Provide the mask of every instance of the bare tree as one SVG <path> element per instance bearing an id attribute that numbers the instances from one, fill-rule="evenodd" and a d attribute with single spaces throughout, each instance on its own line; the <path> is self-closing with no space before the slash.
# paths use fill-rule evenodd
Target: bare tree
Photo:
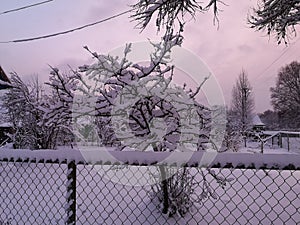
<path id="1" fill-rule="evenodd" d="M 280 69 L 277 77 L 276 86 L 270 89 L 271 93 L 271 98 L 274 109 L 278 114 L 279 124 L 280 122 L 280 127 L 285 128 L 300 128 L 300 113 L 299 115 L 300 109 L 300 63 L 295 61 L 285 66 Z"/>
<path id="2" fill-rule="evenodd" d="M 253 10 L 252 15 L 250 15 L 248 20 L 251 25 L 251 27 L 260 30 L 266 31 L 268 35 L 275 35 L 279 44 L 284 40 L 286 44 L 290 34 L 296 34 L 295 26 L 299 24 L 300 20 L 300 0 L 260 0 L 257 8 Z"/>
<path id="3" fill-rule="evenodd" d="M 252 115 L 254 107 L 254 100 L 251 86 L 246 73 L 243 69 L 241 73 L 240 73 L 235 85 L 233 88 L 232 93 L 232 99 L 231 110 L 238 124 L 237 126 L 240 127 L 240 131 L 244 137 L 244 144 L 246 148 L 246 132 L 249 127 L 250 124 L 252 119 Z"/>

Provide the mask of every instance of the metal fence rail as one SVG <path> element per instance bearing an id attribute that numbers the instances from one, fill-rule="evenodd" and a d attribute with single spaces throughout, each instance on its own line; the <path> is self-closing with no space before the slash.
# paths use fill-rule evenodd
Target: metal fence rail
<path id="1" fill-rule="evenodd" d="M 39 162 L 32 160 L 0 160 L 0 224 L 6 225 L 37 224 L 148 224 L 300 224 L 300 170 L 221 168 L 214 168 L 209 171 L 205 168 L 187 167 L 187 174 L 197 183 L 194 185 L 195 191 L 192 195 L 195 204 L 185 216 L 175 215 L 171 217 L 161 212 L 153 197 L 152 180 L 158 173 L 158 166 L 123 166 L 93 165 L 71 162 Z M 223 187 L 214 177 L 224 177 L 231 181 Z M 209 185 L 212 195 L 208 198 L 200 199 L 208 188 L 204 185 L 205 181 Z"/>

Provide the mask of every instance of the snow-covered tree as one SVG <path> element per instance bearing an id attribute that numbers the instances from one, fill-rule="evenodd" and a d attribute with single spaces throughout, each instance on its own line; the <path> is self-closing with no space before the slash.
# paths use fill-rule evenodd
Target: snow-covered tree
<path id="1" fill-rule="evenodd" d="M 217 129 L 211 130 L 211 110 L 198 103 L 195 98 L 201 88 L 199 87 L 194 91 L 186 89 L 186 84 L 182 87 L 172 86 L 174 67 L 169 63 L 171 49 L 175 46 L 180 46 L 183 38 L 180 34 L 183 30 L 186 13 L 194 18 L 196 11 L 206 11 L 213 6 L 215 17 L 218 12 L 217 4 L 218 0 L 210 0 L 206 6 L 202 7 L 196 0 L 179 0 L 149 1 L 141 0 L 133 6 L 134 11 L 132 18 L 139 23 L 140 29 L 145 29 L 153 16 L 157 16 L 156 25 L 158 30 L 166 29 L 161 43 L 153 44 L 155 50 L 150 56 L 149 65 L 137 64 L 128 61 L 127 56 L 131 50 L 131 46 L 127 45 L 124 51 L 124 56 L 119 58 L 109 55 L 100 55 L 91 51 L 85 47 L 94 57 L 98 61 L 91 65 L 85 65 L 81 67 L 79 73 L 76 72 L 79 83 L 77 90 L 78 94 L 73 103 L 73 117 L 78 118 L 91 117 L 95 118 L 94 122 L 100 138 L 103 145 L 116 146 L 121 150 L 126 146 L 137 150 L 168 151 L 185 151 L 205 149 L 205 144 L 210 142 L 210 131 L 215 137 L 221 132 Z M 182 168 L 182 172 L 170 177 L 171 169 L 164 166 L 159 166 L 159 177 L 157 193 L 161 193 L 160 202 L 162 206 L 162 212 L 170 215 L 177 214 L 183 215 L 190 210 L 190 201 L 185 198 L 191 194 L 190 189 L 195 183 L 187 177 L 187 168 Z M 205 198 L 211 194 L 206 183 L 204 188 Z M 177 201 L 179 198 L 185 202 Z M 176 36 L 174 30 L 178 31 Z M 216 146 L 217 142 L 211 145 Z M 223 179 L 223 183 L 228 182 Z"/>
<path id="2" fill-rule="evenodd" d="M 197 93 L 192 91 L 187 91 L 182 88 L 171 85 L 174 69 L 168 62 L 171 48 L 181 43 L 181 35 L 168 36 L 169 39 L 158 44 L 154 44 L 155 51 L 151 56 L 150 62 L 148 66 L 143 66 L 129 62 L 126 57 L 130 52 L 130 44 L 126 47 L 123 59 L 92 53 L 97 60 L 96 64 L 81 67 L 81 72 L 85 72 L 89 79 L 98 82 L 98 87 L 90 88 L 89 85 L 83 84 L 79 87 L 83 95 L 90 96 L 97 96 L 97 100 L 95 103 L 95 116 L 97 124 L 101 124 L 100 133 L 101 138 L 105 140 L 104 144 L 117 145 L 121 147 L 130 147 L 139 150 L 145 150 L 151 148 L 155 151 L 173 151 L 179 148 L 186 148 L 193 145 L 197 148 L 205 149 L 203 145 L 209 141 L 209 136 L 210 111 L 206 108 L 194 100 Z M 91 113 L 93 110 L 87 110 Z M 87 112 L 81 112 L 83 115 Z M 86 107 L 78 107 L 81 109 Z"/>
<path id="3" fill-rule="evenodd" d="M 137 27 L 141 29 L 145 29 L 154 17 L 156 27 L 158 31 L 164 29 L 166 33 L 171 32 L 175 29 L 182 30 L 186 21 L 196 17 L 197 12 L 205 12 L 212 8 L 214 15 L 214 21 L 218 21 L 219 4 L 225 4 L 227 1 L 211 0 L 205 2 L 201 2 L 194 0 L 139 0 L 137 3 L 132 5 L 134 12 L 131 17 L 138 23 Z M 299 0 L 258 0 L 258 4 L 257 8 L 253 8 L 252 12 L 249 16 L 248 21 L 251 27 L 257 30 L 263 30 L 269 35 L 275 35 L 279 44 L 284 40 L 286 44 L 291 35 L 296 35 L 296 31 L 295 26 L 299 24 L 300 18 L 300 5 Z"/>
<path id="4" fill-rule="evenodd" d="M 249 20 L 251 27 L 260 30 L 266 31 L 268 35 L 275 35 L 279 44 L 284 40 L 286 44 L 290 34 L 296 35 L 296 31 L 295 26 L 299 24 L 300 20 L 300 0 L 260 0 L 256 9 L 253 9 L 252 15 L 250 15 Z"/>
<path id="5" fill-rule="evenodd" d="M 132 16 L 133 19 L 138 22 L 137 27 L 141 29 L 145 29 L 151 21 L 152 17 L 156 17 L 155 22 L 158 31 L 165 29 L 166 34 L 172 33 L 172 32 L 176 26 L 178 30 L 182 30 L 186 20 L 190 20 L 190 18 L 195 18 L 197 12 L 205 12 L 212 8 L 215 16 L 214 19 L 218 20 L 217 16 L 219 11 L 218 7 L 218 3 L 225 4 L 219 0 L 210 0 L 205 4 L 201 2 L 194 0 L 138 0 L 138 2 L 132 6 L 134 13 Z"/>
<path id="6" fill-rule="evenodd" d="M 194 151 L 206 149 L 206 144 L 212 142 L 210 135 L 219 135 L 219 129 L 212 129 L 211 124 L 215 127 L 226 122 L 224 118 L 214 124 L 211 123 L 211 118 L 218 115 L 222 110 L 211 110 L 196 101 L 196 97 L 201 87 L 195 90 L 187 89 L 185 84 L 181 87 L 173 84 L 174 67 L 170 61 L 170 54 L 173 47 L 181 45 L 182 39 L 181 34 L 167 34 L 160 43 L 153 43 L 154 51 L 149 57 L 149 62 L 141 64 L 132 63 L 127 59 L 131 51 L 131 44 L 125 46 L 123 58 L 109 55 L 103 55 L 92 52 L 86 47 L 96 60 L 95 64 L 82 66 L 77 74 L 78 85 L 77 90 L 77 95 L 73 104 L 73 113 L 77 118 L 92 117 L 100 138 L 103 145 L 117 146 L 120 151 L 126 147 L 141 151 Z M 158 185 L 155 185 L 155 196 L 162 195 L 159 199 L 162 212 L 171 215 L 178 214 L 183 215 L 190 210 L 192 198 L 186 199 L 194 185 L 193 178 L 188 176 L 188 170 L 184 168 L 173 175 L 173 169 L 163 166 L 158 166 L 159 177 Z M 213 147 L 218 143 L 212 143 Z M 181 205 L 178 199 L 182 200 Z"/>
<path id="7" fill-rule="evenodd" d="M 60 138 L 62 139 L 62 134 L 66 135 L 66 128 L 70 127 L 66 119 L 66 115 L 71 118 L 70 113 L 71 111 L 65 113 L 63 103 L 54 90 L 48 94 L 38 81 L 38 79 L 34 80 L 34 82 L 26 84 L 22 80 L 16 73 L 12 73 L 11 80 L 12 87 L 6 95 L 5 98 L 5 106 L 8 110 L 9 119 L 13 126 L 14 132 L 12 138 L 15 148 L 46 149 L 51 149 L 55 148 Z M 50 78 L 53 89 L 59 82 L 65 82 L 65 78 L 55 83 L 54 75 Z"/>
<path id="8" fill-rule="evenodd" d="M 44 130 L 39 126 L 39 122 L 42 117 L 42 111 L 38 109 L 37 105 L 40 101 L 42 97 L 43 90 L 39 83 L 37 79 L 31 83 L 25 84 L 17 74 L 13 73 L 11 77 L 12 88 L 8 92 L 5 97 L 5 101 L 4 106 L 8 109 L 9 119 L 13 126 L 14 132 L 12 136 L 13 143 L 16 148 L 27 148 L 38 149 L 42 148 L 44 144 L 43 142 Z"/>
<path id="9" fill-rule="evenodd" d="M 227 121 L 225 134 L 223 144 L 224 151 L 234 151 L 234 152 L 238 151 L 239 148 L 242 141 L 242 133 L 241 131 L 242 129 L 240 121 L 237 120 L 236 112 L 231 111 L 233 110 L 228 110 L 227 113 Z"/>
<path id="10" fill-rule="evenodd" d="M 271 88 L 271 102 L 274 108 L 275 112 L 277 112 L 280 125 L 280 127 L 285 128 L 300 128 L 300 113 L 299 115 L 300 109 L 300 63 L 295 61 L 285 66 L 280 69 L 277 77 L 276 86 Z"/>
<path id="11" fill-rule="evenodd" d="M 240 73 L 232 92 L 232 97 L 231 112 L 238 124 L 236 127 L 240 127 L 241 129 L 240 131 L 244 137 L 245 143 L 246 146 L 246 132 L 250 125 L 252 120 L 252 116 L 254 107 L 254 101 L 252 89 L 246 73 L 244 70 Z"/>

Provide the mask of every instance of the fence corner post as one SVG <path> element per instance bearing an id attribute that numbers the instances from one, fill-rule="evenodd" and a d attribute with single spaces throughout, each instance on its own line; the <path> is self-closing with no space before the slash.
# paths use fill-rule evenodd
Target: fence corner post
<path id="1" fill-rule="evenodd" d="M 68 161 L 67 180 L 67 205 L 66 209 L 67 217 L 66 224 L 69 225 L 75 225 L 76 223 L 76 164 L 74 160 L 69 162 Z"/>

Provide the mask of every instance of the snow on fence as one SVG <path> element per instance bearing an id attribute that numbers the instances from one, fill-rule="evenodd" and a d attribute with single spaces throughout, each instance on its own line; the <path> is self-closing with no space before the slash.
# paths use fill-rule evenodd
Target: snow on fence
<path id="1" fill-rule="evenodd" d="M 283 154 L 269 155 L 238 153 L 219 153 L 210 165 L 210 170 L 204 167 L 206 163 L 202 160 L 203 152 L 194 153 L 188 162 L 183 162 L 184 153 L 173 153 L 171 158 L 169 153 L 131 152 L 112 152 L 108 154 L 94 153 L 82 156 L 81 152 L 74 150 L 43 150 L 39 151 L 15 150 L 0 150 L 0 224 L 6 225 L 25 224 L 300 224 L 300 156 L 295 154 Z M 197 183 L 194 194 L 195 203 L 193 209 L 183 217 L 177 215 L 170 217 L 162 213 L 152 198 L 151 177 L 158 171 L 156 162 L 162 162 L 162 165 L 176 168 L 184 163 L 189 175 L 193 177 Z M 231 181 L 225 186 L 220 185 L 210 174 L 215 174 L 216 177 L 224 177 Z M 214 197 L 200 199 L 204 192 L 205 181 Z"/>

